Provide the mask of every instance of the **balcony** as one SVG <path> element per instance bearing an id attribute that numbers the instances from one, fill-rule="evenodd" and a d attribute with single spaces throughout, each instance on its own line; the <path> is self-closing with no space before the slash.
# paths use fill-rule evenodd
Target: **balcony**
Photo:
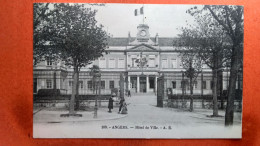
<path id="1" fill-rule="evenodd" d="M 159 67 L 160 66 L 156 65 L 153 67 L 149 67 L 149 65 L 146 65 L 142 68 L 138 66 L 132 66 L 128 65 L 127 67 L 127 71 L 159 71 Z"/>

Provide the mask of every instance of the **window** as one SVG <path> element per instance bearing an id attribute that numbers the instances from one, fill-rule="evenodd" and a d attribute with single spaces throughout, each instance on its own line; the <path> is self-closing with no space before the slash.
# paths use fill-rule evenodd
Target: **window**
<path id="1" fill-rule="evenodd" d="M 109 59 L 109 68 L 115 68 L 115 60 L 116 59 L 113 58 Z"/>
<path id="2" fill-rule="evenodd" d="M 88 81 L 88 83 L 87 81 L 88 89 L 92 89 L 93 86 L 92 81 Z"/>
<path id="3" fill-rule="evenodd" d="M 114 88 L 114 81 L 109 81 L 109 88 L 112 89 Z"/>
<path id="4" fill-rule="evenodd" d="M 185 86 L 185 81 L 183 79 L 181 82 L 181 88 L 184 88 Z"/>
<path id="5" fill-rule="evenodd" d="M 105 81 L 101 81 L 101 89 L 105 89 Z"/>
<path id="6" fill-rule="evenodd" d="M 82 89 L 83 89 L 83 81 L 79 81 L 79 88 Z"/>
<path id="7" fill-rule="evenodd" d="M 172 81 L 172 88 L 175 89 L 176 89 L 176 81 Z"/>
<path id="8" fill-rule="evenodd" d="M 190 82 L 186 80 L 187 91 L 188 90 L 190 90 Z"/>
<path id="9" fill-rule="evenodd" d="M 137 64 L 136 62 L 136 58 L 132 58 L 132 67 L 137 67 L 138 62 Z"/>
<path id="10" fill-rule="evenodd" d="M 210 81 L 211 88 L 212 90 L 214 85 L 213 81 Z"/>
<path id="11" fill-rule="evenodd" d="M 177 68 L 177 63 L 176 59 L 171 59 L 171 68 Z"/>
<path id="12" fill-rule="evenodd" d="M 155 58 L 149 58 L 149 67 L 155 67 Z"/>
<path id="13" fill-rule="evenodd" d="M 73 85 L 73 81 L 69 81 L 69 87 L 72 87 Z"/>
<path id="14" fill-rule="evenodd" d="M 203 81 L 203 89 L 206 89 L 206 81 Z"/>
<path id="15" fill-rule="evenodd" d="M 52 88 L 52 80 L 51 79 L 47 79 L 46 82 L 47 87 L 48 89 Z"/>
<path id="16" fill-rule="evenodd" d="M 125 60 L 123 58 L 119 58 L 118 61 L 118 68 L 125 68 Z"/>
<path id="17" fill-rule="evenodd" d="M 168 68 L 168 64 L 167 59 L 162 59 L 162 68 Z"/>
<path id="18" fill-rule="evenodd" d="M 106 59 L 104 58 L 100 58 L 99 63 L 100 68 L 106 68 Z"/>
<path id="19" fill-rule="evenodd" d="M 194 81 L 194 88 L 197 89 L 197 81 Z"/>
<path id="20" fill-rule="evenodd" d="M 52 61 L 51 57 L 46 57 L 46 62 L 48 67 L 49 66 L 53 65 L 53 61 Z"/>
<path id="21" fill-rule="evenodd" d="M 33 78 L 33 93 L 37 93 L 37 78 Z"/>

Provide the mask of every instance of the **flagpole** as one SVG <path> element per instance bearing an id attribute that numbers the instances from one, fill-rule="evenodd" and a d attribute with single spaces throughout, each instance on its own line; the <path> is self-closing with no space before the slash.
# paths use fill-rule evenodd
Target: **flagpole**
<path id="1" fill-rule="evenodd" d="M 143 26 L 144 24 L 144 3 L 143 5 Z"/>

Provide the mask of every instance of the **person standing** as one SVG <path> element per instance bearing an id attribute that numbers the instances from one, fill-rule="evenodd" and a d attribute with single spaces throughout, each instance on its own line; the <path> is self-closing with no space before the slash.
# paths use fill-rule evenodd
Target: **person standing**
<path id="1" fill-rule="evenodd" d="M 113 105 L 114 99 L 113 101 L 112 95 L 109 99 L 108 106 L 109 111 L 107 112 L 111 113 L 112 112 L 111 109 L 113 109 Z"/>
<path id="2" fill-rule="evenodd" d="M 127 105 L 125 101 L 124 100 L 121 112 L 121 114 L 127 114 L 128 112 L 127 113 L 128 109 L 127 111 Z"/>
<path id="3" fill-rule="evenodd" d="M 124 100 L 125 99 L 121 99 L 119 103 L 119 109 L 118 113 L 120 113 L 123 106 Z"/>
<path id="4" fill-rule="evenodd" d="M 129 89 L 128 92 L 128 97 L 131 97 L 131 93 Z"/>

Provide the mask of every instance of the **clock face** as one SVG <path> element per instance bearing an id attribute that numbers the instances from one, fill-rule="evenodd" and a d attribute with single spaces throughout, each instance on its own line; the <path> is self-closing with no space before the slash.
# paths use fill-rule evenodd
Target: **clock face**
<path id="1" fill-rule="evenodd" d="M 143 29 L 140 33 L 140 34 L 142 37 L 146 36 L 146 31 L 144 30 Z"/>

